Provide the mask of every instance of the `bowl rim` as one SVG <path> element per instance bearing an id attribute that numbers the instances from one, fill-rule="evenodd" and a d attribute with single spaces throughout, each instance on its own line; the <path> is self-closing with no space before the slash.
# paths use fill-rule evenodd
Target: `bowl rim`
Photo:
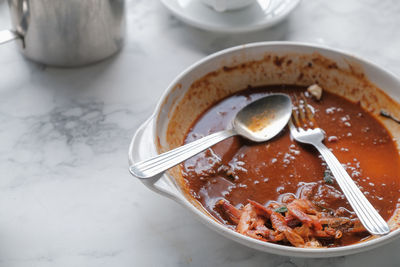
<path id="1" fill-rule="evenodd" d="M 399 237 L 400 237 L 400 228 L 395 230 L 384 236 L 363 242 L 345 246 L 329 248 L 302 248 L 286 246 L 257 240 L 238 233 L 230 229 L 209 217 L 197 208 L 188 200 L 183 195 L 179 197 L 171 196 L 174 200 L 182 204 L 197 215 L 201 222 L 227 237 L 245 245 L 263 251 L 287 256 L 310 257 L 325 257 L 340 256 L 357 253 L 383 245 Z M 315 49 L 318 52 L 328 52 L 343 56 L 357 63 L 361 63 L 363 67 L 367 66 L 383 74 L 388 76 L 400 85 L 400 79 L 393 73 L 381 67 L 369 60 L 365 59 L 343 50 L 330 47 L 323 45 L 301 42 L 281 41 L 275 41 L 271 42 L 260 42 L 245 44 L 225 49 L 209 55 L 204 58 L 197 61 L 180 73 L 167 87 L 161 96 L 151 117 L 154 118 L 149 123 L 148 127 L 152 127 L 153 139 L 153 146 L 157 141 L 156 130 L 158 117 L 164 105 L 164 101 L 179 82 L 193 70 L 206 63 L 212 61 L 225 54 L 258 47 L 265 47 L 267 52 L 269 47 L 274 47 L 279 46 L 287 48 L 292 48 L 294 53 L 299 48 Z M 173 179 L 167 172 L 164 178 Z"/>

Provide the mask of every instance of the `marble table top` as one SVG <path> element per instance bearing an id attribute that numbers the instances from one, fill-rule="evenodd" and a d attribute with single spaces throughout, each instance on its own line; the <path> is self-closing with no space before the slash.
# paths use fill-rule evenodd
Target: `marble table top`
<path id="1" fill-rule="evenodd" d="M 210 33 L 187 26 L 175 18 L 156 0 L 127 0 L 127 32 L 125 47 L 116 57 L 98 64 L 78 69 L 60 69 L 47 67 L 27 61 L 17 51 L 14 43 L 0 46 L 0 266 L 94 266 L 281 266 L 400 266 L 400 240 L 370 251 L 356 255 L 325 259 L 305 259 L 280 256 L 259 252 L 228 240 L 203 226 L 183 207 L 150 191 L 127 172 L 127 151 L 130 140 L 137 127 L 150 115 L 160 95 L 173 78 L 191 64 L 207 55 L 224 48 L 255 41 L 282 40 L 311 42 L 342 49 L 372 61 L 400 76 L 400 2 L 393 0 L 340 0 L 334 1 L 304 0 L 288 19 L 273 28 L 252 33 L 234 35 Z M 6 0 L 0 0 L 0 29 L 10 27 Z"/>

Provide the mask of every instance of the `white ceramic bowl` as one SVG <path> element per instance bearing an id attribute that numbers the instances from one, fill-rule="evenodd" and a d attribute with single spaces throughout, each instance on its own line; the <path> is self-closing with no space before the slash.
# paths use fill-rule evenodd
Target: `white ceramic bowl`
<path id="1" fill-rule="evenodd" d="M 305 85 L 317 82 L 329 91 L 334 91 L 353 101 L 360 101 L 363 106 L 374 114 L 378 113 L 380 108 L 389 109 L 395 116 L 400 117 L 400 109 L 396 101 L 400 100 L 400 80 L 392 74 L 367 61 L 341 51 L 314 45 L 284 42 L 266 42 L 244 45 L 224 50 L 209 56 L 191 66 L 177 77 L 166 90 L 153 114 L 137 131 L 132 140 L 129 151 L 130 164 L 150 157 L 180 145 L 188 128 L 197 116 L 213 102 L 250 85 L 257 85 L 287 83 Z M 400 215 L 398 213 L 390 221 L 392 232 L 385 236 L 374 238 L 364 242 L 342 247 L 318 249 L 289 247 L 261 241 L 242 235 L 229 229 L 208 215 L 196 201 L 188 195 L 184 188 L 178 167 L 174 167 L 170 172 L 151 179 L 143 179 L 142 182 L 152 190 L 176 201 L 192 212 L 196 218 L 215 231 L 233 240 L 258 250 L 287 256 L 308 257 L 327 257 L 347 255 L 367 250 L 389 242 L 400 235 L 398 227 Z M 377 116 L 385 125 L 396 139 L 400 136 L 400 126 L 392 121 Z"/>

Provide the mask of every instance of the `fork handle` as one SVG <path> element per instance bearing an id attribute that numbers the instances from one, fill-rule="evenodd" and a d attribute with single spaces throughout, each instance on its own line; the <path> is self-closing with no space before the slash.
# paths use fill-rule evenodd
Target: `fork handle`
<path id="1" fill-rule="evenodd" d="M 219 142 L 232 136 L 237 135 L 236 131 L 232 130 L 226 130 L 215 133 L 202 138 L 187 144 L 171 150 L 159 155 L 149 159 L 133 164 L 130 168 L 130 172 L 135 176 L 143 179 L 150 178 L 171 168 L 189 158 L 205 150 L 215 144 Z"/>
<path id="2" fill-rule="evenodd" d="M 338 160 L 330 150 L 322 143 L 319 143 L 314 145 L 320 153 L 322 155 L 337 181 L 348 201 L 360 220 L 363 225 L 370 233 L 380 235 L 386 234 L 390 232 L 390 228 L 386 222 L 375 209 L 370 203 L 364 195 L 359 189 L 347 172 Z"/>

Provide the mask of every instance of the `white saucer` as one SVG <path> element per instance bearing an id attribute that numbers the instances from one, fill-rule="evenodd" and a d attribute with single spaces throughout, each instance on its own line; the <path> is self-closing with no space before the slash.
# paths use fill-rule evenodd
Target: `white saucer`
<path id="1" fill-rule="evenodd" d="M 161 0 L 162 3 L 178 18 L 188 24 L 205 30 L 219 32 L 234 33 L 245 32 L 258 30 L 272 26 L 283 20 L 300 2 L 300 0 L 259 0 L 255 3 L 243 9 L 224 12 L 220 13 L 207 6 L 200 0 Z"/>

